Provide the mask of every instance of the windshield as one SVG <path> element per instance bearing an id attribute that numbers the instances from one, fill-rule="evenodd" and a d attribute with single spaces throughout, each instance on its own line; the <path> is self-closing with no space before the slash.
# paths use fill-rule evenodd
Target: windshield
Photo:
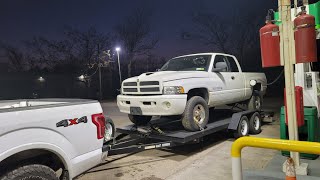
<path id="1" fill-rule="evenodd" d="M 211 55 L 197 55 L 193 56 L 189 56 L 176 58 L 170 60 L 165 64 L 163 66 L 160 70 L 161 71 L 207 71 L 210 63 L 211 57 Z"/>

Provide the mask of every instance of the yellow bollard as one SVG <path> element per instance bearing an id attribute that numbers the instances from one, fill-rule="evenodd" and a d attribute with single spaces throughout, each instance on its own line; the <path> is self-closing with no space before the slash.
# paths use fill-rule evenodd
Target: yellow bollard
<path id="1" fill-rule="evenodd" d="M 247 137 L 242 137 L 238 139 L 232 144 L 231 154 L 232 160 L 232 172 L 233 180 L 243 180 L 242 168 L 241 157 L 241 150 L 245 147 L 252 147 L 269 149 L 282 150 L 297 152 L 313 154 L 320 154 L 320 143 L 316 142 L 297 141 L 291 140 L 284 140 L 267 138 Z"/>

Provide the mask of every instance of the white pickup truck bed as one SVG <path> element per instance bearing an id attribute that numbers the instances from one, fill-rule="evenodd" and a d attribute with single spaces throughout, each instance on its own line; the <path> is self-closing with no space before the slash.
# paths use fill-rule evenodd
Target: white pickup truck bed
<path id="1" fill-rule="evenodd" d="M 48 160 L 52 161 L 48 166 L 56 171 L 55 167 L 49 165 L 61 166 L 67 171 L 70 179 L 91 168 L 100 163 L 106 154 L 102 152 L 103 138 L 98 138 L 98 127 L 93 121 L 94 117 L 101 116 L 103 111 L 98 101 L 78 99 L 43 99 L 41 100 L 22 100 L 0 101 L 0 178 L 13 166 L 19 166 L 19 162 L 32 162 L 29 158 L 36 159 L 38 163 L 44 164 Z"/>

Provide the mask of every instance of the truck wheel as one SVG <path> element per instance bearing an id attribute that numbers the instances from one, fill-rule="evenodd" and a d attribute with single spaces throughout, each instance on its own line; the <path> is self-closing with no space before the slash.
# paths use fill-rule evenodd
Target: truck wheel
<path id="1" fill-rule="evenodd" d="M 252 96 L 248 102 L 248 110 L 254 110 L 261 111 L 262 103 L 263 102 L 262 97 L 258 92 L 254 92 Z"/>
<path id="2" fill-rule="evenodd" d="M 134 115 L 129 114 L 128 116 L 131 122 L 135 124 L 136 125 L 147 125 L 150 120 L 151 120 L 152 116 L 148 116 Z"/>
<path id="3" fill-rule="evenodd" d="M 115 126 L 111 118 L 107 117 L 106 118 L 105 130 L 104 143 L 109 141 L 112 140 L 115 134 Z"/>
<path id="4" fill-rule="evenodd" d="M 255 112 L 251 117 L 249 123 L 249 130 L 251 134 L 259 134 L 261 131 L 261 125 L 262 125 L 261 121 L 261 117 L 259 113 L 257 112 Z"/>
<path id="5" fill-rule="evenodd" d="M 32 164 L 34 165 L 27 165 L 20 167 L 17 168 L 9 172 L 2 177 L 1 176 L 0 180 L 44 180 L 58 180 L 58 177 L 57 177 L 55 172 L 50 168 L 46 166 L 37 164 Z"/>
<path id="6" fill-rule="evenodd" d="M 247 136 L 249 132 L 249 122 L 247 117 L 246 116 L 242 116 L 239 122 L 237 130 L 234 133 L 234 137 L 237 138 L 244 136 Z"/>
<path id="7" fill-rule="evenodd" d="M 186 130 L 193 131 L 197 131 L 204 128 L 207 124 L 209 119 L 209 109 L 207 103 L 202 97 L 198 96 L 193 96 L 195 97 L 191 97 L 187 102 L 186 107 L 184 113 L 182 117 L 182 124 Z"/>

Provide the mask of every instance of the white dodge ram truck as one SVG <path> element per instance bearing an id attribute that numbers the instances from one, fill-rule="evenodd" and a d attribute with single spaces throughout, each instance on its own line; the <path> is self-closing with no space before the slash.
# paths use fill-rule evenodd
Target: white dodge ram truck
<path id="1" fill-rule="evenodd" d="M 41 179 L 46 180 L 71 179 L 91 168 L 99 164 L 108 153 L 102 151 L 105 132 L 105 118 L 99 101 L 88 100 L 48 99 L 41 100 L 24 100 L 0 101 L 0 180 Z"/>
<path id="2" fill-rule="evenodd" d="M 205 127 L 209 118 L 209 108 L 213 108 L 217 106 L 226 105 L 237 103 L 246 103 L 249 109 L 256 109 L 260 110 L 262 103 L 262 97 L 265 93 L 267 86 L 267 81 L 264 73 L 251 73 L 243 72 L 236 58 L 231 55 L 219 53 L 203 53 L 199 54 L 194 54 L 177 57 L 170 60 L 157 72 L 144 73 L 139 76 L 130 78 L 123 81 L 121 89 L 121 95 L 117 95 L 117 104 L 121 112 L 129 114 L 129 118 L 134 124 L 141 125 L 147 124 L 153 116 L 170 116 L 181 115 L 182 123 L 185 129 L 192 131 L 196 131 Z"/>

